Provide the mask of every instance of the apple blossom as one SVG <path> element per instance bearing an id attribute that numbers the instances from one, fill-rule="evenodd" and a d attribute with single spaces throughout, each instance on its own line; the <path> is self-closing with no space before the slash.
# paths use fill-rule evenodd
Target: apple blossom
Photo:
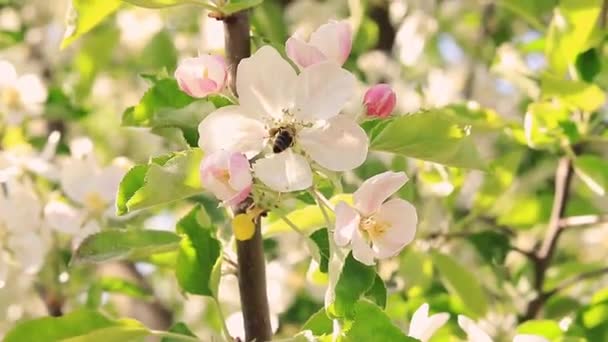
<path id="1" fill-rule="evenodd" d="M 206 54 L 195 58 L 188 58 L 183 60 L 177 68 L 174 75 L 178 83 L 181 90 L 193 97 L 201 98 L 213 93 L 218 93 L 224 88 L 227 78 L 227 66 L 223 57 L 218 55 L 210 55 Z"/>
<path id="2" fill-rule="evenodd" d="M 363 102 L 368 116 L 383 118 L 388 117 L 394 109 L 396 104 L 396 94 L 388 84 L 377 84 L 368 89 L 364 96 Z"/>
<path id="3" fill-rule="evenodd" d="M 201 163 L 200 168 L 201 182 L 204 187 L 209 190 L 219 199 L 231 206 L 236 205 L 245 200 L 251 191 L 252 179 L 249 162 L 247 158 L 241 153 L 230 153 L 224 150 L 220 150 L 204 157 Z"/>
<path id="4" fill-rule="evenodd" d="M 458 325 L 464 330 L 467 335 L 467 340 L 470 342 L 493 342 L 492 338 L 475 322 L 468 317 L 463 315 L 458 315 Z M 542 336 L 530 334 L 519 334 L 513 337 L 513 342 L 549 342 L 549 340 Z"/>
<path id="5" fill-rule="evenodd" d="M 398 198 L 385 201 L 408 181 L 408 177 L 402 172 L 394 172 L 388 171 L 374 176 L 365 181 L 354 194 L 354 208 L 344 202 L 339 202 L 335 209 L 336 218 L 334 238 L 338 246 L 346 246 L 349 242 L 352 246 L 354 258 L 367 265 L 374 265 L 374 258 L 381 259 L 391 257 L 399 253 L 403 247 L 411 242 L 415 236 L 417 221 L 417 213 L 413 205 L 406 201 Z"/>
<path id="6" fill-rule="evenodd" d="M 208 154 L 221 150 L 244 153 L 250 159 L 265 150 L 265 155 L 258 158 L 253 165 L 254 175 L 273 190 L 283 192 L 302 190 L 312 186 L 312 172 L 309 163 L 310 159 L 321 167 L 334 171 L 346 171 L 361 165 L 367 156 L 368 138 L 362 128 L 352 119 L 339 113 L 352 94 L 355 82 L 354 76 L 334 63 L 320 63 L 305 69 L 298 75 L 288 62 L 271 46 L 263 46 L 252 56 L 242 60 L 238 67 L 236 86 L 241 104 L 223 107 L 209 114 L 199 125 L 199 146 Z M 286 131 L 290 138 L 289 144 L 278 149 L 274 146 L 277 133 Z"/>
<path id="7" fill-rule="evenodd" d="M 312 33 L 308 42 L 303 39 L 296 33 L 289 38 L 286 43 L 286 52 L 290 59 L 296 63 L 301 69 L 306 68 L 324 61 L 332 61 L 340 65 L 344 64 L 351 51 L 352 45 L 352 35 L 349 23 L 345 21 L 333 21 L 319 27 L 316 31 Z"/>
<path id="8" fill-rule="evenodd" d="M 440 313 L 429 316 L 429 305 L 424 302 L 414 313 L 410 322 L 408 336 L 413 337 L 423 342 L 428 341 L 437 330 L 446 323 L 449 318 L 449 313 Z"/>
<path id="9" fill-rule="evenodd" d="M 0 59 L 0 115 L 5 115 L 7 123 L 14 124 L 19 124 L 26 115 L 39 115 L 42 111 L 42 106 L 46 100 L 47 96 L 47 90 L 39 77 L 33 74 L 18 75 L 13 65 L 6 61 Z"/>

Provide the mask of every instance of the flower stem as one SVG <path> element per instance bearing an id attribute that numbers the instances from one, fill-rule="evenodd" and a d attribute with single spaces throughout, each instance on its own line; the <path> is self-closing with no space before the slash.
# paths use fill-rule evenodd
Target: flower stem
<path id="1" fill-rule="evenodd" d="M 238 276 L 240 297 L 244 323 L 245 341 L 269 341 L 272 337 L 266 282 L 266 275 L 263 242 L 259 217 L 255 219 L 255 233 L 251 239 L 244 241 L 237 241 Z M 229 84 L 235 95 L 237 95 L 236 87 L 237 67 L 240 61 L 251 54 L 249 17 L 247 11 L 241 11 L 223 18 L 225 33 L 225 48 L 230 74 Z M 245 212 L 248 205 L 244 205 L 234 214 L 239 214 Z"/>
<path id="2" fill-rule="evenodd" d="M 224 337 L 227 341 L 232 341 L 233 339 L 230 334 L 229 330 L 226 324 L 226 320 L 225 316 L 221 307 L 221 303 L 220 303 L 218 298 L 214 297 L 213 296 L 213 300 L 216 306 L 218 314 L 219 314 L 222 326 L 222 329 Z"/>

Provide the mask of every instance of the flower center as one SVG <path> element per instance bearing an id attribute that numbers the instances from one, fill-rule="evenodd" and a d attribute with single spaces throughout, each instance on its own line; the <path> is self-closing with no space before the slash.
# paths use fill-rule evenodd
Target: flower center
<path id="1" fill-rule="evenodd" d="M 10 109 L 14 110 L 18 110 L 21 106 L 21 96 L 19 92 L 14 88 L 13 87 L 9 87 L 3 90 L 2 93 L 1 99 L 4 104 Z"/>
<path id="2" fill-rule="evenodd" d="M 218 170 L 214 175 L 217 179 L 223 183 L 228 183 L 230 178 L 230 175 L 228 170 Z"/>
<path id="3" fill-rule="evenodd" d="M 390 225 L 385 222 L 380 221 L 373 215 L 363 219 L 360 224 L 359 227 L 363 232 L 367 233 L 368 237 L 373 240 L 380 237 L 385 233 L 389 226 Z"/>
<path id="4" fill-rule="evenodd" d="M 101 195 L 97 192 L 89 192 L 85 197 L 84 203 L 87 209 L 93 213 L 96 214 L 100 214 L 105 210 L 106 206 L 106 202 Z"/>

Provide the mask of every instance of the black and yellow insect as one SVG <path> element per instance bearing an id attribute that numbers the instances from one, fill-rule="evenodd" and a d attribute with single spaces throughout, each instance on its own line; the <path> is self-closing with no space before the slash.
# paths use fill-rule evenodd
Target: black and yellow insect
<path id="1" fill-rule="evenodd" d="M 295 132 L 293 128 L 288 126 L 281 126 L 283 127 L 275 128 L 271 129 L 269 132 L 272 138 L 272 147 L 273 153 L 280 153 L 284 151 L 289 147 L 293 146 L 294 142 Z"/>

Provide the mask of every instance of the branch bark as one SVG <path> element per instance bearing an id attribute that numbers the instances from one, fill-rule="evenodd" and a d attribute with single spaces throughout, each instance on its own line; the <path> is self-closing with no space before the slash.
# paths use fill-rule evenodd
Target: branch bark
<path id="1" fill-rule="evenodd" d="M 259 218 L 256 222 L 254 235 L 251 239 L 244 241 L 237 241 L 238 277 L 241 304 L 245 328 L 245 341 L 254 341 L 258 342 L 271 340 L 272 336 L 266 282 L 265 262 L 260 222 Z M 250 55 L 250 35 L 249 18 L 246 10 L 230 16 L 223 18 L 225 31 L 225 48 L 231 77 L 230 82 L 231 89 L 237 95 L 236 85 L 237 67 L 240 61 Z M 236 210 L 236 214 L 243 213 L 251 202 L 246 200 L 246 204 Z"/>
<path id="2" fill-rule="evenodd" d="M 521 320 L 528 320 L 537 316 L 545 302 L 548 296 L 543 290 L 546 273 L 558 243 L 559 236 L 563 230 L 561 223 L 569 197 L 569 190 L 573 175 L 572 160 L 568 157 L 562 157 L 559 161 L 556 171 L 555 180 L 555 192 L 551 215 L 544 240 L 537 254 L 536 262 L 534 264 L 534 288 L 538 294 L 536 298 L 529 302 L 525 313 Z"/>

